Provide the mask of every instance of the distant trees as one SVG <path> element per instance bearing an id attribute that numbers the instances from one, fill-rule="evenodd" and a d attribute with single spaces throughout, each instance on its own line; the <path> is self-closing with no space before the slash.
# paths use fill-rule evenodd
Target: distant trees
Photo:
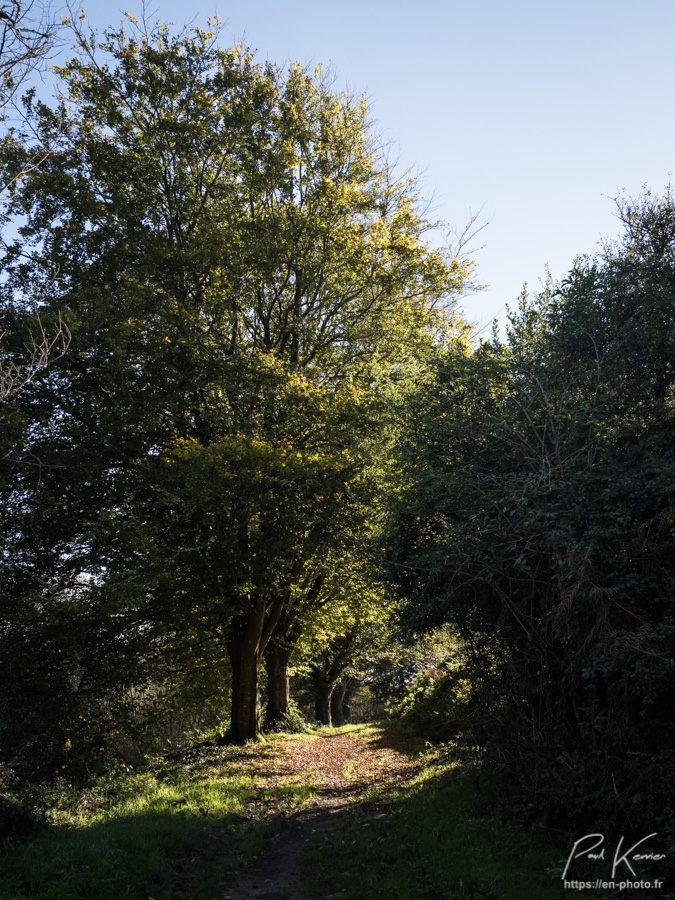
<path id="1" fill-rule="evenodd" d="M 675 201 L 670 192 L 661 198 L 647 194 L 619 205 L 625 236 L 596 257 L 581 259 L 560 285 L 551 285 L 511 316 L 505 343 L 496 338 L 472 348 L 456 347 L 439 357 L 434 381 L 421 387 L 411 413 L 410 443 L 406 448 L 408 487 L 397 507 L 397 524 L 391 538 L 390 569 L 409 605 L 409 620 L 419 628 L 452 621 L 466 640 L 476 688 L 489 691 L 493 712 L 482 722 L 500 762 L 533 787 L 540 804 L 559 817 L 584 812 L 596 823 L 627 815 L 637 822 L 662 813 L 663 784 L 672 784 L 672 741 L 673 552 L 675 459 Z"/>
<path id="2" fill-rule="evenodd" d="M 110 31 L 101 44 L 80 33 L 80 56 L 60 68 L 64 106 L 28 105 L 35 140 L 16 136 L 3 146 L 0 166 L 12 190 L 7 213 L 21 220 L 20 236 L 5 250 L 1 298 L 18 322 L 45 278 L 51 289 L 39 297 L 44 322 L 61 320 L 73 336 L 67 354 L 24 389 L 16 422 L 22 438 L 4 500 L 9 516 L 4 609 L 14 609 L 0 640 L 20 629 L 22 646 L 38 649 L 46 639 L 40 623 L 69 637 L 48 659 L 70 670 L 58 689 L 72 713 L 61 717 L 58 744 L 74 746 L 84 727 L 77 705 L 87 696 L 91 723 L 98 698 L 108 712 L 148 685 L 167 697 L 181 679 L 219 671 L 223 687 L 231 673 L 231 738 L 255 737 L 261 726 L 259 664 L 274 635 L 287 650 L 325 603 L 338 596 L 339 571 L 369 529 L 381 490 L 381 446 L 389 441 L 391 391 L 444 327 L 444 310 L 467 281 L 469 268 L 449 251 L 431 249 L 423 239 L 428 225 L 418 211 L 414 180 L 396 180 L 370 128 L 363 98 L 336 92 L 321 72 L 256 63 L 247 48 L 218 49 L 217 34 L 195 29 L 173 35 L 161 24 L 147 34 L 130 19 L 130 31 Z M 9 680 L 20 656 L 9 653 L 2 677 Z M 39 687 L 45 703 L 52 701 L 48 678 Z M 25 163 L 48 147 L 38 168 Z"/>

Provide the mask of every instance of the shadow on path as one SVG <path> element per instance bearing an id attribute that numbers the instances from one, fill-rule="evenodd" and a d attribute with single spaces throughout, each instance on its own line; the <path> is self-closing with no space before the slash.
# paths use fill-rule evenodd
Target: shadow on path
<path id="1" fill-rule="evenodd" d="M 407 783 L 420 768 L 412 759 L 420 748 L 420 744 L 404 736 L 379 731 L 365 734 L 336 732 L 323 733 L 316 740 L 295 748 L 296 754 L 292 762 L 275 768 L 285 773 L 294 766 L 304 766 L 303 775 L 312 774 L 317 790 L 316 797 L 309 804 L 285 817 L 283 830 L 272 838 L 259 859 L 254 872 L 235 875 L 218 900 L 309 900 L 302 887 L 302 860 L 305 853 L 329 829 L 338 825 L 350 811 L 361 805 L 371 807 L 373 803 L 362 799 L 365 792 L 377 785 L 378 792 L 385 787 Z"/>
<path id="2" fill-rule="evenodd" d="M 251 897 L 260 900 L 310 900 L 301 888 L 301 864 L 304 853 L 319 835 L 337 824 L 353 804 L 348 791 L 332 791 L 318 797 L 307 806 L 287 817 L 283 831 L 272 838 L 253 873 L 244 873 L 233 877 L 231 884 L 225 886 L 220 900 L 244 900 Z"/>

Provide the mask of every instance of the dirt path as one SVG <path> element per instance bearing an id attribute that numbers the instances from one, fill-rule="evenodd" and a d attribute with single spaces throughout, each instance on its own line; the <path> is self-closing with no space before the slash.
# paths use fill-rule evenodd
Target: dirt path
<path id="1" fill-rule="evenodd" d="M 319 736 L 290 741 L 280 746 L 278 754 L 261 757 L 259 792 L 282 785 L 311 781 L 316 791 L 316 797 L 300 809 L 287 815 L 284 829 L 270 841 L 254 872 L 240 874 L 223 891 L 220 900 L 243 900 L 248 897 L 263 900 L 309 900 L 300 886 L 303 853 L 319 835 L 336 824 L 352 805 L 372 795 L 373 785 L 383 790 L 411 779 L 418 769 L 410 742 L 381 728 L 367 733 L 346 734 L 337 732 L 323 732 Z M 258 812 L 255 801 L 251 804 L 250 817 L 254 818 Z"/>

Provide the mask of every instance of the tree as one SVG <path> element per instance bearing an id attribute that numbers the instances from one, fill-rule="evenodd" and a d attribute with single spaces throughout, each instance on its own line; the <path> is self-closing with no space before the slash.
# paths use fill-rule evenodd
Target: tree
<path id="1" fill-rule="evenodd" d="M 475 685 L 490 689 L 492 708 L 483 720 L 484 734 L 498 735 L 492 750 L 559 820 L 579 814 L 611 822 L 630 806 L 636 822 L 656 814 L 658 781 L 673 778 L 665 747 L 672 742 L 672 723 L 649 710 L 665 708 L 671 666 L 672 598 L 671 576 L 673 509 L 669 486 L 675 473 L 672 434 L 675 212 L 670 191 L 661 199 L 647 194 L 618 206 L 626 230 L 623 242 L 607 246 L 598 257 L 582 259 L 558 286 L 551 285 L 512 316 L 507 337 L 439 357 L 435 381 L 420 391 L 414 406 L 407 454 L 409 487 L 400 504 L 390 546 L 391 573 L 411 598 L 410 615 L 418 628 L 453 621 L 469 646 Z"/>
<path id="2" fill-rule="evenodd" d="M 15 579 L 16 567 L 10 563 L 14 549 L 10 535 L 16 532 L 16 506 L 8 500 L 14 490 L 17 460 L 21 454 L 21 436 L 26 422 L 18 403 L 18 396 L 46 367 L 66 351 L 70 335 L 58 314 L 43 319 L 34 308 L 28 317 L 20 295 L 5 292 L 0 307 L 0 596 L 2 600 L 1 633 L 4 672 L 3 685 L 1 743 L 13 754 L 25 746 L 21 721 L 34 721 L 36 709 L 28 713 L 20 697 L 19 685 L 25 686 L 25 673 L 31 669 L 35 673 L 34 659 L 24 653 L 25 643 L 15 620 L 17 612 L 27 613 L 23 620 L 24 634 L 28 633 L 34 623 L 28 610 L 23 605 L 19 611 L 9 595 L 22 579 Z M 40 70 L 55 42 L 57 28 L 49 12 L 42 4 L 12 0 L 0 8 L 0 140 L 4 148 L 10 147 L 25 124 L 17 113 L 17 100 L 21 91 L 29 88 L 32 75 Z M 4 230 L 8 217 L 7 204 L 17 176 L 28 173 L 44 159 L 43 147 L 37 154 L 27 156 L 21 169 L 11 175 L 0 176 L 0 247 L 4 248 Z M 23 701 L 31 691 L 23 691 Z"/>
<path id="3" fill-rule="evenodd" d="M 33 0 L 11 0 L 0 8 L 0 112 L 4 110 L 18 95 L 20 90 L 26 85 L 32 73 L 41 66 L 54 45 L 56 30 L 56 25 L 47 8 Z"/>
<path id="4" fill-rule="evenodd" d="M 57 26 L 46 8 L 31 1 L 12 0 L 9 4 L 0 9 L 0 123 L 6 126 L 9 108 L 22 88 L 27 86 L 31 75 L 41 67 L 55 43 Z M 36 315 L 26 345 L 19 347 L 16 354 L 10 354 L 2 342 L 7 336 L 7 319 L 12 317 L 10 311 L 4 309 L 0 315 L 0 404 L 23 388 L 51 358 L 65 351 L 69 340 L 68 330 L 59 319 L 53 331 L 46 330 L 40 318 Z M 25 169 L 40 164 L 41 153 L 25 162 Z M 0 183 L 0 198 L 11 188 L 11 180 Z M 5 141 L 13 141 L 13 133 L 10 128 L 4 136 Z M 5 217 L 0 216 L 0 228 Z"/>
<path id="5" fill-rule="evenodd" d="M 40 497 L 58 497 L 62 514 L 59 542 L 44 518 L 41 541 L 52 548 L 51 566 L 94 579 L 96 602 L 114 604 L 121 634 L 152 635 L 156 647 L 173 650 L 194 638 L 227 648 L 232 670 L 232 737 L 251 738 L 261 728 L 257 667 L 273 632 L 329 546 L 347 544 L 369 483 L 363 449 L 387 417 L 371 418 L 373 385 L 397 376 L 430 343 L 448 305 L 467 280 L 469 268 L 450 252 L 428 248 L 412 179 L 396 180 L 370 131 L 365 100 L 335 92 L 320 71 L 258 64 L 246 48 L 217 49 L 217 34 L 196 29 L 173 36 L 160 24 L 147 34 L 130 19 L 131 31 L 108 32 L 98 49 L 93 38 L 79 35 L 81 56 L 59 70 L 70 107 L 67 116 L 38 104 L 31 113 L 40 142 L 54 148 L 40 170 L 24 171 L 29 148 L 16 144 L 4 148 L 3 166 L 17 180 L 10 210 L 25 218 L 21 242 L 34 250 L 27 260 L 16 245 L 6 253 L 6 290 L 18 290 L 39 273 L 51 273 L 55 287 L 48 308 L 61 310 L 74 339 L 56 377 L 37 379 L 25 401 L 31 411 L 30 452 L 41 459 Z M 43 503 L 25 476 L 16 489 L 30 491 L 37 508 Z"/>
<path id="6" fill-rule="evenodd" d="M 286 639 L 286 631 L 274 636 L 273 641 L 283 641 L 289 657 L 293 654 L 293 668 L 304 684 L 303 694 L 311 696 L 306 705 L 312 705 L 314 718 L 324 725 L 343 724 L 342 705 L 348 690 L 351 694 L 382 646 L 387 641 L 391 604 L 381 579 L 376 576 L 374 554 L 366 542 L 344 554 L 336 553 L 333 560 L 341 566 L 326 570 L 325 594 L 322 602 L 300 608 L 295 624 L 298 628 L 292 635 L 292 643 Z"/>
<path id="7" fill-rule="evenodd" d="M 330 409 L 323 431 L 325 438 L 332 432 L 338 447 L 349 439 L 357 477 L 345 485 L 347 489 L 335 510 L 328 518 L 329 526 L 314 555 L 306 555 L 301 578 L 296 581 L 264 653 L 267 682 L 267 726 L 272 728 L 275 721 L 283 721 L 289 712 L 289 666 L 296 649 L 301 658 L 311 657 L 327 641 L 326 634 L 348 630 L 355 614 L 379 623 L 389 607 L 381 586 L 378 562 L 380 551 L 378 536 L 382 526 L 384 500 L 392 479 L 392 451 L 403 393 L 410 373 L 399 371 L 394 378 L 387 369 L 374 374 L 367 390 L 358 390 L 351 382 L 347 401 L 340 404 L 339 411 Z"/>

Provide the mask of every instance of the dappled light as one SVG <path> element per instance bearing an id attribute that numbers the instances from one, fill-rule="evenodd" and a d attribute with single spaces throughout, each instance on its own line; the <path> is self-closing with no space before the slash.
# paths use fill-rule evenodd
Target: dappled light
<path id="1" fill-rule="evenodd" d="M 622 234 L 531 295 L 525 288 L 502 334 L 483 339 L 455 310 L 475 284 L 475 265 L 432 211 L 419 176 L 398 167 L 363 95 L 344 89 L 320 66 L 264 61 L 244 42 L 229 43 L 223 23 L 175 28 L 145 14 L 95 35 L 82 14 L 61 23 L 71 49 L 54 71 L 59 98 L 42 102 L 31 86 L 57 36 L 42 0 L 0 0 L 0 549 L 0 896 L 13 900 L 315 900 L 553 900 L 568 890 L 568 871 L 597 887 L 624 865 L 641 883 L 615 889 L 651 899 L 674 874 L 675 794 L 673 691 L 675 520 L 675 192 L 617 199 Z M 617 848 L 625 838 L 649 850 L 607 863 L 584 844 L 586 834 Z"/>

